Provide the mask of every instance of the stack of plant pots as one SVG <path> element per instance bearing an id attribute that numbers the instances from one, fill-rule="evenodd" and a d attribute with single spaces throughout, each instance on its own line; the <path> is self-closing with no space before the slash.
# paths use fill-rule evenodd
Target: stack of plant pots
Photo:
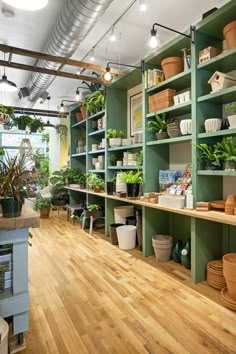
<path id="1" fill-rule="evenodd" d="M 116 231 L 117 227 L 123 226 L 125 224 L 119 223 L 113 223 L 115 224 L 110 224 L 110 240 L 112 245 L 118 245 L 117 230 Z"/>
<path id="2" fill-rule="evenodd" d="M 157 235 L 152 237 L 152 242 L 155 253 L 155 254 L 157 261 L 162 262 L 166 262 L 170 260 L 170 257 L 173 244 L 173 237 L 168 235 Z"/>
<path id="3" fill-rule="evenodd" d="M 223 261 L 221 260 L 214 260 L 210 262 L 209 262 L 207 266 L 207 281 L 210 286 L 218 290 L 222 290 L 226 285 L 225 279 L 223 273 Z"/>
<path id="4" fill-rule="evenodd" d="M 221 301 L 224 305 L 225 306 L 230 309 L 236 311 L 236 253 L 230 253 L 223 256 L 223 273 L 226 281 L 227 287 L 223 288 L 221 291 Z"/>

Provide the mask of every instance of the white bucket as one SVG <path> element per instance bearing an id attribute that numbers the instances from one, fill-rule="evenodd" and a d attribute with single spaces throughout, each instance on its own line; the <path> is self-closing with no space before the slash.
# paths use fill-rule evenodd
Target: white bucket
<path id="1" fill-rule="evenodd" d="M 123 250 L 127 250 L 135 248 L 136 244 L 136 226 L 130 225 L 126 225 L 118 227 L 117 226 L 116 232 L 117 230 L 117 233 L 119 248 Z"/>
<path id="2" fill-rule="evenodd" d="M 0 353 L 3 354 L 8 354 L 8 337 L 9 327 L 6 321 L 1 317 L 0 318 L 0 332 L 1 336 L 0 347 Z"/>
<path id="3" fill-rule="evenodd" d="M 116 207 L 114 209 L 114 215 L 115 223 L 127 224 L 126 223 L 126 217 L 130 216 L 134 216 L 134 206 L 130 205 L 124 205 L 126 206 L 122 206 Z"/>

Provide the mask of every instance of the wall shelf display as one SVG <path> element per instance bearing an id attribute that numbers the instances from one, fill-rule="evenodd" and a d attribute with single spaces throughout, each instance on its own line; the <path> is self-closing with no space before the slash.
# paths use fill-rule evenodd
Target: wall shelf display
<path id="1" fill-rule="evenodd" d="M 71 126 L 71 128 L 80 128 L 82 126 L 86 126 L 86 120 L 82 120 L 84 121 L 78 122 L 76 123 Z"/>
<path id="2" fill-rule="evenodd" d="M 183 169 L 191 162 L 192 166 L 192 184 L 194 203 L 201 201 L 221 200 L 225 199 L 225 190 L 230 194 L 236 194 L 234 187 L 235 183 L 236 171 L 224 171 L 198 170 L 198 154 L 196 150 L 196 144 L 220 141 L 220 137 L 236 134 L 236 129 L 223 130 L 207 133 L 203 132 L 205 119 L 212 117 L 219 118 L 224 118 L 224 104 L 236 101 L 236 86 L 210 94 L 211 87 L 207 82 L 216 70 L 226 73 L 236 69 L 236 48 L 227 51 L 199 65 L 199 52 L 210 46 L 222 49 L 223 31 L 224 26 L 235 19 L 236 7 L 236 2 L 231 1 L 196 25 L 196 32 L 195 45 L 191 45 L 191 67 L 165 81 L 149 88 L 145 88 L 145 74 L 138 69 L 129 69 L 124 76 L 117 79 L 106 89 L 106 104 L 105 111 L 95 114 L 86 120 L 87 148 L 88 153 L 86 158 L 73 154 L 71 162 L 73 167 L 83 166 L 85 172 L 103 173 L 106 180 L 110 180 L 118 171 L 127 170 L 143 169 L 144 182 L 142 191 L 147 192 L 158 191 L 158 175 L 160 170 Z M 206 279 L 206 267 L 208 262 L 214 259 L 220 259 L 225 253 L 236 252 L 236 216 L 227 215 L 222 212 L 214 211 L 203 212 L 189 209 L 176 209 L 155 204 L 148 203 L 138 200 L 131 200 L 101 193 L 97 194 L 88 190 L 70 189 L 74 200 L 78 199 L 79 193 L 86 195 L 87 201 L 102 200 L 105 207 L 106 217 L 105 234 L 109 235 L 109 225 L 114 222 L 113 208 L 128 202 L 143 209 L 143 254 L 148 257 L 154 253 L 152 245 L 152 236 L 158 234 L 169 234 L 173 236 L 174 242 L 180 239 L 184 242 L 191 237 L 191 278 L 193 282 L 198 282 Z M 135 95 L 134 89 L 142 83 L 142 108 L 143 112 L 142 121 L 143 143 L 110 148 L 105 138 L 107 129 L 111 128 L 124 131 L 124 137 L 129 137 L 129 114 L 128 103 L 130 96 Z M 146 123 L 151 118 L 166 112 L 168 117 L 180 119 L 192 119 L 192 135 L 187 135 L 161 140 L 156 140 L 153 134 L 146 130 Z M 190 48 L 190 40 L 182 36 L 178 36 L 144 60 L 144 71 L 155 68 L 160 69 L 162 60 L 169 57 L 183 55 L 182 48 Z M 177 95 L 184 91 L 191 91 L 191 100 L 162 109 L 156 112 L 148 113 L 148 98 L 168 88 L 175 89 Z M 110 158 L 112 151 L 120 161 L 124 152 L 136 149 L 143 152 L 143 166 L 111 166 Z M 103 132 L 92 131 L 90 123 L 104 115 L 107 119 Z M 94 155 L 104 154 L 104 169 L 99 171 L 92 168 L 91 161 Z M 92 144 L 99 144 L 102 137 L 105 148 L 91 152 Z M 73 129 L 76 125 L 72 113 L 71 134 L 73 140 L 78 129 Z M 232 185 L 224 180 L 230 178 L 235 181 Z"/>
<path id="3" fill-rule="evenodd" d="M 88 133 L 88 136 L 100 135 L 104 135 L 105 131 L 105 129 L 101 129 L 90 133 Z"/>

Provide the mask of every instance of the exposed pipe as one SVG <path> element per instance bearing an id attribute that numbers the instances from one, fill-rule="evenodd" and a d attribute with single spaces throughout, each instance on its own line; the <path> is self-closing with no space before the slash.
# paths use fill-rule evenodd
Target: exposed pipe
<path id="1" fill-rule="evenodd" d="M 68 58 L 72 56 L 80 44 L 85 38 L 95 24 L 112 2 L 114 0 L 66 0 L 56 24 L 48 39 L 43 51 L 45 53 Z M 29 106 L 33 106 L 39 97 L 44 93 L 54 80 L 56 78 L 50 75 L 39 73 L 32 73 L 28 83 L 29 93 Z M 54 70 L 59 70 L 62 64 L 39 60 L 36 66 Z"/>

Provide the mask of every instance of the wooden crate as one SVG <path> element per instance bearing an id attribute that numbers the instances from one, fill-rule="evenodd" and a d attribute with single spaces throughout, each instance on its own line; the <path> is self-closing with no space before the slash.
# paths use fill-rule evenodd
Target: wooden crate
<path id="1" fill-rule="evenodd" d="M 148 97 L 148 101 L 149 113 L 157 111 L 171 106 L 174 105 L 174 100 L 173 98 L 176 93 L 176 90 L 171 89 L 167 89 Z"/>

